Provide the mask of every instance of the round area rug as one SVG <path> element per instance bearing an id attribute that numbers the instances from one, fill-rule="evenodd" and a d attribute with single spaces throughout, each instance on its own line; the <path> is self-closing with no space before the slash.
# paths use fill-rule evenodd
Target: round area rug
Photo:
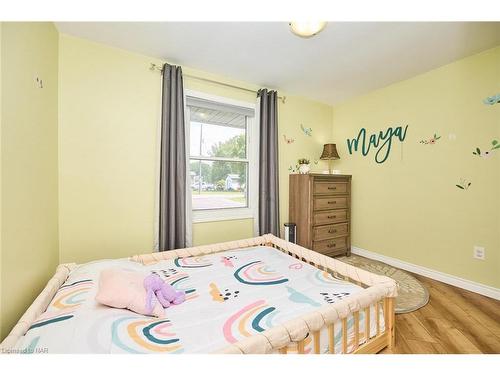
<path id="1" fill-rule="evenodd" d="M 420 283 L 417 279 L 408 273 L 382 262 L 351 254 L 349 257 L 343 256 L 336 259 L 373 273 L 390 277 L 396 281 L 398 285 L 398 294 L 396 301 L 395 312 L 399 314 L 414 311 L 426 305 L 429 299 L 429 294 L 425 286 Z"/>

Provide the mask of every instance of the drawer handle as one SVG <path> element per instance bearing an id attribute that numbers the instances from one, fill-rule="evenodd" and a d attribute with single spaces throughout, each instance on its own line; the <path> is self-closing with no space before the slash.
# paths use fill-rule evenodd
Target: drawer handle
<path id="1" fill-rule="evenodd" d="M 338 188 L 334 187 L 328 187 L 328 190 L 335 190 Z"/>
<path id="2" fill-rule="evenodd" d="M 328 201 L 328 204 L 336 204 L 336 201 Z"/>
<path id="3" fill-rule="evenodd" d="M 337 232 L 334 228 L 333 230 L 329 230 L 328 233 L 336 233 Z"/>
<path id="4" fill-rule="evenodd" d="M 336 244 L 334 243 L 332 244 L 328 244 L 327 246 L 328 248 L 335 247 L 336 247 Z"/>
<path id="5" fill-rule="evenodd" d="M 331 215 L 326 217 L 329 219 L 333 219 L 337 217 L 334 215 L 333 216 Z"/>

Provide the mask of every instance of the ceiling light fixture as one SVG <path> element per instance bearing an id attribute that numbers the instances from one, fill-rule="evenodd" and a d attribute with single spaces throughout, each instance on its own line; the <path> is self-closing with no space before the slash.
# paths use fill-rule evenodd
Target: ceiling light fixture
<path id="1" fill-rule="evenodd" d="M 290 22 L 289 25 L 293 33 L 298 36 L 305 38 L 309 38 L 316 35 L 324 29 L 326 25 L 326 21 L 302 21 L 300 22 Z"/>

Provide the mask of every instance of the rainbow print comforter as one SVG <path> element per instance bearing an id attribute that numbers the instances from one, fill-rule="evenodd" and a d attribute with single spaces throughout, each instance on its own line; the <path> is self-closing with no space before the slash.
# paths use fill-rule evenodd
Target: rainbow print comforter
<path id="1" fill-rule="evenodd" d="M 322 305 L 335 303 L 360 290 L 359 286 L 334 278 L 329 274 L 272 248 L 261 246 L 198 257 L 182 258 L 160 262 L 147 266 L 124 259 L 96 261 L 78 266 L 57 292 L 46 311 L 31 326 L 24 337 L 17 342 L 16 349 L 31 353 L 208 353 L 316 309 Z M 166 318 L 161 319 L 143 316 L 126 310 L 112 308 L 98 304 L 95 299 L 100 271 L 110 267 L 118 267 L 145 273 L 156 273 L 176 288 L 186 292 L 187 300 L 182 304 L 166 309 Z M 340 327 L 336 327 L 335 352 L 341 352 Z M 327 330 L 321 333 L 322 352 L 328 351 Z M 305 351 L 312 351 L 312 340 L 307 339 Z M 364 326 L 364 315 L 360 313 L 360 331 Z M 352 318 L 348 322 L 349 332 L 353 337 Z"/>

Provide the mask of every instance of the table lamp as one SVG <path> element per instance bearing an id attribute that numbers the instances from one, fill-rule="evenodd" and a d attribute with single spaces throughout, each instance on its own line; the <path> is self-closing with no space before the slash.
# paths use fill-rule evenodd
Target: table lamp
<path id="1" fill-rule="evenodd" d="M 333 173 L 332 166 L 333 160 L 340 159 L 336 148 L 336 144 L 324 144 L 324 146 L 322 154 L 320 158 L 322 160 L 328 160 L 329 162 L 329 173 L 331 174 Z"/>

